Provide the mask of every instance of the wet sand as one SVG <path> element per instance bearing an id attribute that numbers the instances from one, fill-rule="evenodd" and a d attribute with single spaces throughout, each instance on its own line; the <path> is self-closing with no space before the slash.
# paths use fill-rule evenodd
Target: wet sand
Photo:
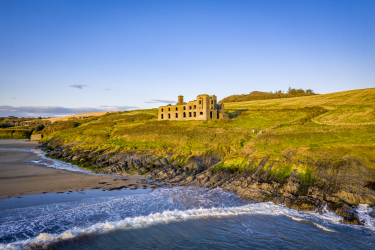
<path id="1" fill-rule="evenodd" d="M 14 150 L 0 150 L 0 199 L 25 195 L 34 194 L 57 192 L 79 191 L 93 189 L 115 189 L 123 187 L 140 188 L 149 187 L 145 180 L 140 180 L 128 178 L 120 177 L 93 175 L 50 168 L 39 165 L 30 161 L 44 160 L 34 153 Z M 38 146 L 38 142 L 31 142 L 28 140 L 0 140 L 0 148 L 34 149 Z"/>

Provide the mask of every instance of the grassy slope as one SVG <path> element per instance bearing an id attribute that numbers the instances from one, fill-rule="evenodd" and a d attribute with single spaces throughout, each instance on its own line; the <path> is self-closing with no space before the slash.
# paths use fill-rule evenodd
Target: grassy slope
<path id="1" fill-rule="evenodd" d="M 114 113 L 78 121 L 69 121 L 71 124 L 57 123 L 51 125 L 44 130 L 44 140 L 52 138 L 62 138 L 67 142 L 80 141 L 86 143 L 79 147 L 98 147 L 116 150 L 129 150 L 134 149 L 151 151 L 157 154 L 172 152 L 182 155 L 204 154 L 213 151 L 222 155 L 225 160 L 221 167 L 233 169 L 233 165 L 243 168 L 253 161 L 255 166 L 262 158 L 269 157 L 280 165 L 280 177 L 283 170 L 286 176 L 291 170 L 300 167 L 288 165 L 285 160 L 294 158 L 297 163 L 299 159 L 303 162 L 305 158 L 314 159 L 327 155 L 340 157 L 351 155 L 361 159 L 372 166 L 375 161 L 375 89 L 363 89 L 322 95 L 281 99 L 230 103 L 226 103 L 226 108 L 232 119 L 228 120 L 192 121 L 157 121 L 157 109 Z M 311 170 L 301 167 L 303 172 L 307 173 Z M 263 131 L 260 133 L 253 133 L 253 130 Z"/>
<path id="2" fill-rule="evenodd" d="M 288 147 L 292 147 L 301 150 L 317 151 L 318 149 L 328 151 L 331 153 L 339 153 L 350 154 L 356 156 L 366 156 L 374 161 L 375 137 L 375 88 L 370 89 L 355 90 L 322 95 L 275 100 L 258 101 L 226 104 L 226 109 L 244 109 L 275 108 L 280 109 L 316 106 L 326 108 L 327 112 L 312 119 L 312 122 L 280 127 L 269 132 L 268 136 L 264 136 L 254 141 L 258 150 L 271 153 L 276 152 Z"/>
<path id="3" fill-rule="evenodd" d="M 316 106 L 323 107 L 329 110 L 329 112 L 315 119 L 314 121 L 320 124 L 335 125 L 375 125 L 375 114 L 374 110 L 375 106 L 375 88 L 371 88 L 369 89 L 355 90 L 328 94 L 303 97 L 299 97 L 284 99 L 276 99 L 270 100 L 252 101 L 233 103 L 226 103 L 226 109 L 249 109 L 270 108 L 274 109 L 295 108 Z"/>
<path id="4" fill-rule="evenodd" d="M 43 121 L 49 121 L 53 123 L 53 122 L 66 121 L 72 118 L 87 117 L 96 116 L 100 116 L 105 114 L 108 113 L 117 112 L 115 111 L 102 111 L 104 112 L 99 112 L 85 113 L 73 115 L 60 117 L 48 118 L 43 119 Z"/>

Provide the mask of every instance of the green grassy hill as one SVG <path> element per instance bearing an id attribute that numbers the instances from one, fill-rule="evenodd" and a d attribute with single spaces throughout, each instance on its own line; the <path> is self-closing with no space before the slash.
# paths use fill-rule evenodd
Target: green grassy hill
<path id="1" fill-rule="evenodd" d="M 374 110 L 375 106 L 375 88 L 370 89 L 354 90 L 327 94 L 293 98 L 253 101 L 230 103 L 225 104 L 227 109 L 258 109 L 262 108 L 273 109 L 297 108 L 306 107 L 322 107 L 328 110 L 327 113 L 314 119 L 315 123 L 330 125 L 375 125 L 375 114 Z"/>
<path id="2" fill-rule="evenodd" d="M 162 155 L 172 152 L 181 156 L 202 155 L 213 152 L 221 156 L 224 161 L 219 168 L 230 168 L 234 171 L 239 171 L 247 165 L 249 161 L 260 161 L 265 156 L 280 164 L 280 169 L 287 168 L 285 160 L 294 159 L 294 164 L 321 157 L 341 158 L 350 155 L 356 157 L 371 167 L 375 164 L 375 88 L 371 89 L 356 90 L 320 95 L 281 99 L 226 103 L 225 107 L 231 118 L 230 120 L 190 121 L 157 121 L 157 109 L 142 110 L 114 113 L 82 120 L 70 120 L 49 125 L 42 131 L 45 141 L 49 139 L 62 139 L 64 143 L 75 142 L 83 142 L 76 147 L 93 148 L 101 148 L 111 150 L 136 150 Z"/>

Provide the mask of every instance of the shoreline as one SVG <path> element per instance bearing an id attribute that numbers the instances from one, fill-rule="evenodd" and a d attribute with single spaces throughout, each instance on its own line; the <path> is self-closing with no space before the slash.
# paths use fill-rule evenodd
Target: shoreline
<path id="1" fill-rule="evenodd" d="M 36 194 L 51 193 L 59 193 L 73 191 L 78 191 L 98 189 L 109 190 L 117 190 L 125 188 L 135 189 L 142 188 L 154 188 L 158 185 L 150 184 L 144 179 L 139 179 L 138 175 L 135 179 L 130 176 L 123 177 L 119 176 L 112 176 L 89 174 L 64 170 L 44 166 L 42 165 L 50 163 L 33 152 L 20 151 L 15 149 L 34 149 L 39 144 L 28 140 L 1 140 L 0 143 L 0 171 L 0 199 Z M 30 161 L 39 161 L 43 163 L 35 163 Z"/>
<path id="2" fill-rule="evenodd" d="M 221 161 L 220 156 L 213 153 L 202 156 L 192 156 L 187 159 L 175 157 L 173 153 L 160 156 L 147 153 L 138 153 L 134 151 L 108 151 L 96 148 L 84 149 L 75 148 L 79 143 L 62 144 L 60 141 L 48 140 L 41 145 L 53 158 L 75 163 L 77 162 L 96 167 L 96 172 L 104 174 L 142 174 L 147 178 L 159 183 L 166 183 L 172 185 L 196 185 L 211 188 L 219 187 L 225 190 L 234 192 L 244 198 L 260 202 L 270 202 L 300 211 L 307 211 L 319 213 L 332 212 L 341 217 L 343 223 L 358 225 L 363 225 L 363 221 L 358 217 L 356 209 L 359 204 L 366 204 L 375 208 L 375 187 L 369 186 L 368 182 L 374 180 L 375 174 L 358 160 L 350 157 L 343 158 L 339 166 L 335 166 L 329 161 L 322 159 L 316 163 L 313 181 L 306 181 L 299 176 L 296 168 L 290 175 L 279 180 L 270 173 L 275 164 L 267 158 L 263 159 L 248 171 L 233 173 L 224 170 L 218 171 L 213 171 Z M 370 216 L 375 218 L 375 213 L 371 213 Z M 292 160 L 288 159 L 289 164 L 293 164 Z"/>
<path id="3" fill-rule="evenodd" d="M 60 145 L 52 140 L 37 147 L 46 149 L 52 159 L 36 155 L 32 156 L 52 163 L 56 159 L 63 159 L 71 163 L 82 162 L 89 163 L 99 167 L 98 174 L 90 174 L 61 170 L 45 167 L 40 167 L 46 171 L 50 170 L 57 174 L 59 181 L 54 180 L 53 174 L 47 178 L 51 183 L 38 189 L 31 189 L 30 185 L 26 188 L 26 192 L 14 192 L 7 197 L 32 194 L 60 192 L 79 191 L 93 189 L 99 189 L 116 190 L 131 187 L 131 189 L 144 188 L 155 188 L 164 184 L 168 186 L 181 185 L 196 185 L 211 188 L 220 187 L 228 191 L 232 191 L 244 198 L 260 202 L 270 201 L 276 204 L 301 211 L 314 211 L 318 213 L 332 212 L 342 217 L 341 222 L 351 224 L 360 225 L 364 223 L 359 218 L 355 209 L 360 204 L 367 204 L 373 207 L 372 200 L 374 196 L 371 190 L 365 187 L 355 192 L 337 187 L 335 191 L 320 187 L 318 179 L 315 185 L 305 185 L 294 173 L 281 184 L 269 179 L 268 172 L 261 174 L 261 170 L 266 163 L 262 161 L 254 171 L 250 172 L 231 174 L 222 171 L 217 173 L 211 171 L 220 162 L 220 158 L 214 155 L 210 155 L 203 157 L 192 157 L 181 167 L 176 159 L 170 154 L 162 158 L 156 156 L 144 154 L 135 154 L 135 152 L 108 152 L 96 149 L 86 150 L 72 150 L 73 144 Z M 344 179 L 341 173 L 353 167 L 349 164 L 342 167 L 341 172 L 332 176 L 328 188 L 334 187 L 334 182 L 343 182 L 347 186 L 346 178 L 358 175 L 358 170 L 351 172 Z M 30 178 L 31 182 L 40 186 L 42 181 L 38 181 L 37 176 L 25 176 Z M 3 176 L 2 158 L 4 150 L 0 150 L 0 176 Z M 2 196 L 4 183 L 0 182 L 0 198 L 8 198 Z M 29 169 L 36 166 L 22 158 Z M 362 182 L 352 183 L 353 187 L 361 188 Z M 146 179 L 133 179 L 143 177 L 158 183 L 147 183 Z M 23 154 L 34 154 L 28 152 L 20 151 L 18 158 Z M 25 185 L 21 178 L 15 177 L 19 183 L 23 183 L 24 190 Z M 364 171 L 360 172 L 358 178 L 363 179 Z M 14 189 L 19 191 L 21 186 L 15 186 L 12 182 Z M 14 140 L 8 140 L 8 146 Z M 367 170 L 362 165 L 361 170 Z M 71 175 L 64 178 L 64 174 Z M 375 217 L 375 213 L 369 216 Z M 359 202 L 362 200 L 370 202 Z"/>

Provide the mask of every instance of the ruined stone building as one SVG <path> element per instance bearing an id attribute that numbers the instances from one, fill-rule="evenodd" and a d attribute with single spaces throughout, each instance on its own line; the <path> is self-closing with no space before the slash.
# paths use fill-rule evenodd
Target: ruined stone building
<path id="1" fill-rule="evenodd" d="M 158 110 L 158 121 L 165 120 L 199 120 L 222 119 L 228 119 L 229 115 L 224 113 L 224 104 L 217 104 L 217 97 L 214 95 L 201 94 L 203 95 L 198 95 L 196 100 L 185 103 L 183 100 L 183 96 L 178 96 L 178 103 L 175 105 L 160 106 Z"/>

